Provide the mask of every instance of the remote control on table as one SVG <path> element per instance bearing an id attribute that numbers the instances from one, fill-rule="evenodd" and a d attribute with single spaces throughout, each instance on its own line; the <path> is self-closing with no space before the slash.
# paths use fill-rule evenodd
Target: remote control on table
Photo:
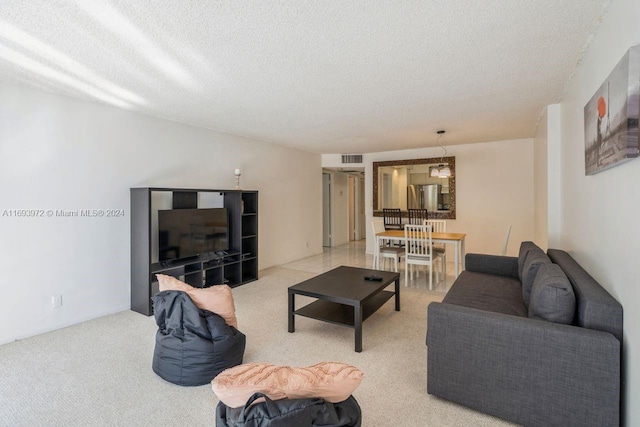
<path id="1" fill-rule="evenodd" d="M 373 275 L 364 276 L 365 280 L 372 281 L 382 281 L 383 278 L 381 276 Z"/>

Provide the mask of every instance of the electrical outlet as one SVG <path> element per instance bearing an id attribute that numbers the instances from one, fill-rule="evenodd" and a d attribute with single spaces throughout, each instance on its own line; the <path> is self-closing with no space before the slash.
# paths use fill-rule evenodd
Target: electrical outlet
<path id="1" fill-rule="evenodd" d="M 53 309 L 61 307 L 63 303 L 62 300 L 62 295 L 55 295 L 51 297 L 51 308 Z"/>

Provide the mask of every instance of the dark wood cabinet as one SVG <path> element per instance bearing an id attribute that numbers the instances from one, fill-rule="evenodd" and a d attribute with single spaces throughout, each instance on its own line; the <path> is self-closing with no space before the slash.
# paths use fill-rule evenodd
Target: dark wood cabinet
<path id="1" fill-rule="evenodd" d="M 206 287 L 218 284 L 227 284 L 232 288 L 258 279 L 258 191 L 202 189 L 152 188 L 132 188 L 130 192 L 131 202 L 131 309 L 145 315 L 153 315 L 151 297 L 160 290 L 155 274 L 164 274 L 176 277 L 195 287 Z M 158 262 L 158 232 L 157 227 L 158 195 L 164 196 L 165 205 L 169 204 L 171 209 L 181 209 L 200 208 L 198 200 L 203 196 L 217 196 L 222 206 L 228 210 L 229 246 L 228 255 L 203 254 L 184 260 L 176 260 L 169 262 Z"/>

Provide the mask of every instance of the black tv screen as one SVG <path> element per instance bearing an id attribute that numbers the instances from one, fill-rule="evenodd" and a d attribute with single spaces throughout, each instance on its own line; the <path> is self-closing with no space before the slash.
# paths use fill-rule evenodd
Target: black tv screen
<path id="1" fill-rule="evenodd" d="M 186 209 L 158 210 L 159 250 L 159 262 L 164 261 L 185 258 L 229 249 L 228 236 L 228 214 L 226 208 L 210 208 L 206 209 Z"/>

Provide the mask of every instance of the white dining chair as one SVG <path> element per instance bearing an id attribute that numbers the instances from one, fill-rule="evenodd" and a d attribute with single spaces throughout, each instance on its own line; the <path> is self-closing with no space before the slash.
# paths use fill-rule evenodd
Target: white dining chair
<path id="1" fill-rule="evenodd" d="M 433 273 L 434 261 L 438 258 L 442 258 L 442 270 L 444 283 L 446 288 L 446 264 L 444 252 L 434 251 L 432 241 L 432 234 L 431 227 L 426 225 L 406 225 L 404 230 L 405 236 L 405 286 L 408 286 L 408 276 L 411 275 L 411 280 L 413 280 L 413 265 L 429 267 L 429 289 L 433 289 Z M 436 282 L 439 282 L 439 274 L 436 269 Z"/>
<path id="2" fill-rule="evenodd" d="M 427 225 L 431 227 L 432 232 L 441 233 L 446 233 L 446 220 L 427 220 L 429 219 L 423 221 L 423 225 Z M 433 245 L 434 251 L 441 253 L 444 259 L 445 267 L 446 265 L 446 249 L 444 244 Z"/>
<path id="3" fill-rule="evenodd" d="M 386 260 L 389 259 L 394 261 L 394 271 L 398 273 L 398 267 L 401 260 L 401 257 L 405 255 L 405 251 L 403 247 L 391 246 L 385 240 L 376 238 L 376 241 L 381 240 L 376 252 L 374 255 L 373 268 L 380 268 L 380 262 L 382 258 L 382 269 L 385 269 L 386 265 Z M 374 237 L 379 233 L 386 231 L 383 221 L 373 220 L 372 223 Z"/>
<path id="4" fill-rule="evenodd" d="M 446 233 L 446 220 L 429 220 L 427 219 L 423 221 L 423 225 L 427 225 L 431 227 L 432 232 L 439 233 Z M 445 251 L 444 250 L 444 244 L 440 245 L 433 246 L 439 250 Z"/>
<path id="5" fill-rule="evenodd" d="M 432 220 L 426 219 L 424 220 L 423 221 L 423 225 L 430 225 L 433 232 L 442 233 L 446 233 L 446 220 Z"/>

